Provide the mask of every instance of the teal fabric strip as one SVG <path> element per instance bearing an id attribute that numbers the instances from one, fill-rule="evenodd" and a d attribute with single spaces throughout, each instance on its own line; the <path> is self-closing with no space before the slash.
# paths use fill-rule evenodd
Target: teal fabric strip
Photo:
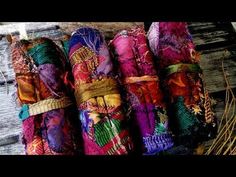
<path id="1" fill-rule="evenodd" d="M 23 104 L 23 105 L 20 111 L 19 115 L 19 119 L 23 121 L 24 120 L 28 118 L 29 116 L 30 118 L 29 110 L 29 106 L 27 104 Z"/>

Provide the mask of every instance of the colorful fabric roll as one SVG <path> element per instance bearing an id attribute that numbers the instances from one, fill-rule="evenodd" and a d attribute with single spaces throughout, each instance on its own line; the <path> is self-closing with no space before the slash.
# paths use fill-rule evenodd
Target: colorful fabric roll
<path id="1" fill-rule="evenodd" d="M 173 146 L 172 136 L 168 127 L 168 117 L 166 113 L 166 106 L 163 98 L 164 96 L 160 88 L 159 78 L 153 64 L 153 57 L 148 47 L 144 29 L 140 27 L 129 30 L 124 30 L 117 34 L 111 42 L 111 47 L 114 53 L 117 64 L 118 62 L 121 82 L 125 88 L 124 92 L 125 96 L 124 96 L 129 106 L 131 119 L 133 119 L 138 128 L 135 130 L 135 136 L 140 135 L 139 139 L 142 145 L 142 152 L 145 154 L 155 154 L 168 149 Z"/>
<path id="2" fill-rule="evenodd" d="M 150 27 L 148 34 L 149 44 L 152 51 L 157 58 L 156 61 L 157 65 L 162 71 L 162 75 L 161 79 L 167 95 L 168 95 L 169 99 L 168 103 L 170 116 L 172 120 L 172 127 L 177 136 L 177 142 L 186 144 L 195 145 L 200 142 L 206 140 L 215 136 L 217 128 L 216 123 L 216 119 L 212 111 L 210 100 L 207 90 L 205 88 L 203 81 L 203 77 L 201 69 L 199 65 L 200 55 L 195 51 L 195 47 L 191 36 L 187 27 L 187 23 L 183 22 L 154 22 Z"/>
<path id="3" fill-rule="evenodd" d="M 77 103 L 77 106 L 80 112 L 80 118 L 82 125 L 82 134 L 84 142 L 84 153 L 90 155 L 113 155 L 126 154 L 132 150 L 132 143 L 127 129 L 125 117 L 123 115 L 121 98 L 117 82 L 113 72 L 113 66 L 105 40 L 101 33 L 95 29 L 87 27 L 81 27 L 73 33 L 69 43 L 69 57 L 75 82 L 74 86 L 75 88 L 75 95 Z"/>
<path id="4" fill-rule="evenodd" d="M 23 142 L 25 145 L 25 150 L 27 155 L 65 155 L 76 154 L 79 149 L 79 139 L 77 135 L 78 128 L 72 125 L 76 118 L 77 112 L 69 96 L 67 87 L 64 82 L 66 73 L 65 59 L 63 53 L 55 43 L 49 39 L 45 38 L 38 38 L 33 40 L 27 41 L 26 40 L 14 41 L 11 45 L 12 64 L 16 74 L 17 92 L 19 101 L 22 106 L 19 116 L 22 121 L 23 127 Z"/>

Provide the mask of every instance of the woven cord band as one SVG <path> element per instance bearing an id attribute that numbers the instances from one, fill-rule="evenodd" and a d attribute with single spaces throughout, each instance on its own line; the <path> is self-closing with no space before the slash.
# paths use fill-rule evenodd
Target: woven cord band
<path id="1" fill-rule="evenodd" d="M 62 97 L 64 98 L 57 99 L 53 99 L 53 98 L 40 101 L 34 104 L 25 104 L 23 105 L 19 114 L 19 117 L 22 121 L 26 119 L 31 116 L 40 114 L 56 109 L 64 108 L 69 106 L 73 104 L 69 98 L 70 97 Z"/>

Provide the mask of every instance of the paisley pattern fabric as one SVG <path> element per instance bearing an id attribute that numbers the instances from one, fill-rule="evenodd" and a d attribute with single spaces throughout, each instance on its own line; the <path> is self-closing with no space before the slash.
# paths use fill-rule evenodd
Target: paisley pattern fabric
<path id="1" fill-rule="evenodd" d="M 149 45 L 150 45 L 152 51 L 157 58 L 155 62 L 162 72 L 162 76 L 161 78 L 164 89 L 165 87 L 165 92 L 168 97 L 169 112 L 171 115 L 173 131 L 178 135 L 179 143 L 185 143 L 191 145 L 195 145 L 199 142 L 206 140 L 215 136 L 216 132 L 216 119 L 213 114 L 208 93 L 204 86 L 202 71 L 199 65 L 200 55 L 195 51 L 195 47 L 191 36 L 187 27 L 187 23 L 183 22 L 153 22 L 148 32 Z"/>
<path id="2" fill-rule="evenodd" d="M 84 144 L 84 153 L 90 155 L 110 155 L 127 154 L 132 148 L 132 143 L 127 129 L 126 122 L 122 109 L 122 104 L 118 86 L 113 71 L 113 66 L 107 46 L 101 33 L 96 29 L 85 27 L 81 27 L 72 34 L 69 44 L 69 57 L 75 82 L 74 84 L 75 90 L 75 95 L 78 109 L 80 112 L 80 118 L 82 126 L 82 133 Z"/>

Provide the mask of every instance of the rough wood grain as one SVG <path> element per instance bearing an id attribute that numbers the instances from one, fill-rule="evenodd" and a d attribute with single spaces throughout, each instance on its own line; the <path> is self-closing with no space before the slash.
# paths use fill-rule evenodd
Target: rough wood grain
<path id="1" fill-rule="evenodd" d="M 223 81 L 223 74 L 221 66 L 222 60 L 224 56 L 224 65 L 228 75 L 230 83 L 232 88 L 236 88 L 236 34 L 231 23 L 217 22 L 198 22 L 196 23 L 189 23 L 189 29 L 193 37 L 193 40 L 196 46 L 197 51 L 201 52 L 201 57 L 200 64 L 203 70 L 206 86 L 210 93 L 218 92 L 225 90 L 225 84 Z"/>
<path id="2" fill-rule="evenodd" d="M 223 75 L 222 66 L 221 68 L 222 61 L 224 62 L 224 66 L 228 76 L 232 88 L 236 88 L 236 45 L 233 45 L 233 46 L 222 48 L 213 49 L 202 52 L 201 56 L 201 60 L 200 64 L 203 69 L 205 84 L 206 82 L 206 86 L 210 93 L 218 92 L 221 91 L 225 90 L 225 85 Z"/>
<path id="3" fill-rule="evenodd" d="M 12 84 L 8 85 L 9 93 L 7 93 L 7 90 L 5 86 L 0 86 L 0 154 L 5 154 L 9 152 L 11 154 L 21 154 L 25 151 L 21 142 L 21 123 L 18 117 L 19 108 L 17 108 L 13 98 L 11 95 L 14 93 L 15 89 L 14 85 Z"/>

